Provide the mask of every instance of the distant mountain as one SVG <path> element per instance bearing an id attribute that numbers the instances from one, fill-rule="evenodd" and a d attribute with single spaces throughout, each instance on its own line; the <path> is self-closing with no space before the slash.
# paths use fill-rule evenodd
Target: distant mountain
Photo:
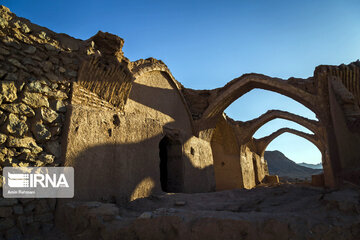
<path id="1" fill-rule="evenodd" d="M 310 164 L 306 163 L 302 162 L 304 163 L 298 163 L 298 165 L 306 167 L 313 169 L 323 169 L 322 165 L 321 163 L 315 164 Z"/>
<path id="2" fill-rule="evenodd" d="M 305 179 L 306 177 L 309 181 L 311 179 L 311 175 L 323 173 L 321 169 L 314 169 L 298 165 L 293 161 L 287 158 L 284 154 L 279 151 L 266 151 L 264 155 L 264 157 L 268 164 L 269 173 L 272 175 L 278 175 L 279 177 L 295 179 L 296 178 L 301 179 Z"/>

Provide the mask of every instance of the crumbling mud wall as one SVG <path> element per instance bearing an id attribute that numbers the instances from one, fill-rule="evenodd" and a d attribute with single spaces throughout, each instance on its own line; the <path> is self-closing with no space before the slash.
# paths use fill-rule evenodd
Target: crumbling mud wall
<path id="1" fill-rule="evenodd" d="M 216 190 L 225 190 L 237 188 L 242 188 L 251 189 L 264 180 L 265 176 L 269 174 L 268 171 L 267 164 L 262 154 L 259 154 L 253 146 L 253 139 L 251 138 L 244 141 L 242 137 L 246 134 L 244 130 L 240 128 L 239 124 L 224 114 L 219 120 L 211 137 L 211 144 L 214 162 L 214 168 L 216 183 Z"/>
<path id="2" fill-rule="evenodd" d="M 360 122 L 359 113 L 359 61 L 347 65 L 335 66 L 320 66 L 315 69 L 314 76 L 306 79 L 291 78 L 287 80 L 273 78 L 259 74 L 245 74 L 231 81 L 223 87 L 211 90 L 194 90 L 183 88 L 183 94 L 188 103 L 190 111 L 194 119 L 195 129 L 200 137 L 211 141 L 212 134 L 216 129 L 217 123 L 222 117 L 223 111 L 234 101 L 254 88 L 258 88 L 273 91 L 289 97 L 301 103 L 315 113 L 318 119 L 315 123 L 297 116 L 292 116 L 273 111 L 265 114 L 256 119 L 244 123 L 238 122 L 239 132 L 238 142 L 248 146 L 256 144 L 256 142 L 251 142 L 251 138 L 257 125 L 267 119 L 283 118 L 300 123 L 315 133 L 310 139 L 315 139 L 316 145 L 322 154 L 322 161 L 326 186 L 331 187 L 341 185 L 344 179 L 358 184 L 359 169 L 358 171 L 359 157 L 358 151 Z M 246 159 L 245 155 L 241 155 L 241 159 Z M 198 104 L 189 104 L 194 103 L 199 100 Z M 258 146 L 252 146 L 255 150 Z"/>
<path id="3" fill-rule="evenodd" d="M 214 161 L 214 168 L 216 183 L 216 190 L 225 190 L 239 188 L 244 188 L 244 184 L 241 165 L 240 160 L 240 148 L 235 135 L 233 127 L 227 122 L 224 115 L 219 121 L 213 134 L 211 141 L 212 152 Z"/>
<path id="4" fill-rule="evenodd" d="M 334 127 L 334 131 L 336 136 L 336 143 L 338 147 L 339 160 L 338 165 L 338 173 L 341 180 L 349 181 L 353 183 L 360 184 L 360 152 L 356 150 L 360 144 L 360 72 L 360 62 L 359 60 L 348 65 L 332 66 L 321 66 L 317 67 L 315 72 L 318 77 L 329 81 L 329 102 L 332 122 Z"/>
<path id="5" fill-rule="evenodd" d="M 204 192 L 211 191 L 214 187 L 211 149 L 209 143 L 192 135 L 192 122 L 182 98 L 174 83 L 168 74 L 156 70 L 144 73 L 136 78 L 132 84 L 132 89 L 123 112 L 110 104 L 101 106 L 94 104 L 99 102 L 97 95 L 75 84 L 71 104 L 66 141 L 65 164 L 79 170 L 75 176 L 76 186 L 75 198 L 83 200 L 90 200 L 113 199 L 117 202 L 123 202 L 161 192 L 161 188 L 160 149 L 159 144 L 165 136 L 180 142 L 180 159 L 182 188 L 181 192 Z M 112 166 L 107 168 L 102 166 Z"/>

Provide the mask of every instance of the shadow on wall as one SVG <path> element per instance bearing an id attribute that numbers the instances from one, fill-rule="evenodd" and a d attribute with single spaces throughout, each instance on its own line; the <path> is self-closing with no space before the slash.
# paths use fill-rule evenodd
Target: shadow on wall
<path id="1" fill-rule="evenodd" d="M 174 108 L 175 109 L 168 109 L 166 105 L 162 102 L 164 99 L 160 97 L 155 97 L 158 96 L 167 96 L 176 95 L 179 93 L 174 89 L 170 89 L 155 87 L 137 83 L 138 82 L 133 82 L 132 86 L 131 99 L 132 100 L 143 105 L 162 113 L 172 118 L 172 119 L 176 119 L 176 114 L 177 116 L 178 109 Z M 165 77 L 166 73 L 160 73 Z M 171 86 L 173 86 L 174 87 L 172 83 Z M 171 97 L 168 98 L 171 99 Z"/>
<path id="2" fill-rule="evenodd" d="M 152 86 L 146 85 L 142 83 L 135 81 L 132 84 L 132 88 L 129 100 L 127 103 L 128 106 L 133 107 L 129 102 L 133 101 L 146 107 L 155 110 L 167 116 L 179 124 L 183 125 L 185 122 L 189 122 L 192 132 L 194 129 L 192 116 L 187 104 L 182 94 L 178 89 L 167 74 L 163 72 L 159 72 L 160 76 L 150 76 L 154 78 L 150 80 L 155 81 L 156 77 L 161 77 L 167 80 L 168 86 L 165 85 L 160 87 L 155 83 L 150 83 L 154 85 Z M 179 108 L 184 108 L 185 112 L 180 116 Z M 177 104 L 182 104 L 182 107 L 175 105 Z M 169 104 L 173 104 L 173 106 L 169 108 Z M 178 100 L 175 103 L 174 99 Z M 179 97 L 181 102 L 179 102 Z"/>
<path id="3" fill-rule="evenodd" d="M 79 154 L 72 165 L 75 169 L 75 199 L 82 200 L 94 200 L 110 202 L 114 202 L 122 204 L 136 199 L 166 192 L 203 192 L 214 191 L 213 166 L 207 166 L 203 168 L 196 167 L 189 158 L 182 150 L 182 146 L 179 140 L 172 142 L 168 137 L 160 135 L 135 144 L 108 144 L 88 148 Z M 144 155 L 142 159 L 137 153 L 135 149 L 142 148 L 154 143 L 158 142 L 151 152 L 157 152 L 157 158 L 155 162 L 153 157 L 148 159 Z"/>
<path id="4" fill-rule="evenodd" d="M 159 194 L 164 191 L 173 192 L 206 192 L 214 190 L 215 181 L 212 166 L 211 144 L 192 135 L 192 120 L 181 94 L 165 74 L 158 71 L 152 71 L 138 77 L 133 84 L 124 113 L 100 107 L 100 104 L 91 104 L 81 99 L 90 99 L 94 103 L 100 102 L 92 94 L 83 89 L 79 91 L 73 90 L 72 103 L 68 108 L 68 127 L 63 145 L 64 153 L 64 165 L 75 167 L 75 199 L 80 200 L 99 200 L 125 202 L 152 194 Z"/>

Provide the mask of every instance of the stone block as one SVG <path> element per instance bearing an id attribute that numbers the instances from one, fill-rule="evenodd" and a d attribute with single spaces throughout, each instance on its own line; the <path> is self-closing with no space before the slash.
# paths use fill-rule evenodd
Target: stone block
<path id="1" fill-rule="evenodd" d="M 22 215 L 24 213 L 23 206 L 21 205 L 15 205 L 14 207 L 13 205 L 13 210 L 14 214 L 18 215 Z"/>
<path id="2" fill-rule="evenodd" d="M 320 187 L 324 187 L 324 174 L 318 174 L 316 175 L 312 175 L 311 185 L 313 186 Z"/>
<path id="3" fill-rule="evenodd" d="M 9 229 L 15 225 L 15 223 L 14 219 L 10 218 L 5 218 L 1 220 L 0 221 L 0 232 L 4 231 L 5 230 Z"/>
<path id="4" fill-rule="evenodd" d="M 14 227 L 10 229 L 5 233 L 6 240 L 22 240 L 23 238 L 23 236 L 21 232 L 17 227 Z"/>
<path id="5" fill-rule="evenodd" d="M 263 183 L 274 184 L 278 184 L 280 182 L 279 179 L 278 175 L 266 175 L 263 181 L 265 182 Z"/>
<path id="6" fill-rule="evenodd" d="M 6 218 L 7 217 L 11 216 L 13 212 L 13 211 L 12 207 L 0 207 L 0 217 Z"/>
<path id="7" fill-rule="evenodd" d="M 0 198 L 0 207 L 5 206 L 12 206 L 18 203 L 18 200 L 17 199 L 9 198 Z"/>

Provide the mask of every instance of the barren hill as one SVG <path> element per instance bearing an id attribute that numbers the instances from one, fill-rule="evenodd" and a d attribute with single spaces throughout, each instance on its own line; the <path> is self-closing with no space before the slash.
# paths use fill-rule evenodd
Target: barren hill
<path id="1" fill-rule="evenodd" d="M 277 175 L 280 177 L 286 177 L 294 179 L 295 178 L 302 179 L 306 179 L 304 178 L 310 179 L 311 175 L 318 174 L 322 172 L 322 170 L 318 169 L 313 169 L 296 164 L 295 162 L 287 158 L 284 154 L 279 151 L 266 151 L 264 156 L 268 163 L 269 173 L 272 175 Z"/>
<path id="2" fill-rule="evenodd" d="M 303 162 L 304 163 L 299 163 L 298 165 L 306 167 L 313 169 L 323 169 L 322 165 L 321 163 L 315 164 L 310 164 Z"/>

